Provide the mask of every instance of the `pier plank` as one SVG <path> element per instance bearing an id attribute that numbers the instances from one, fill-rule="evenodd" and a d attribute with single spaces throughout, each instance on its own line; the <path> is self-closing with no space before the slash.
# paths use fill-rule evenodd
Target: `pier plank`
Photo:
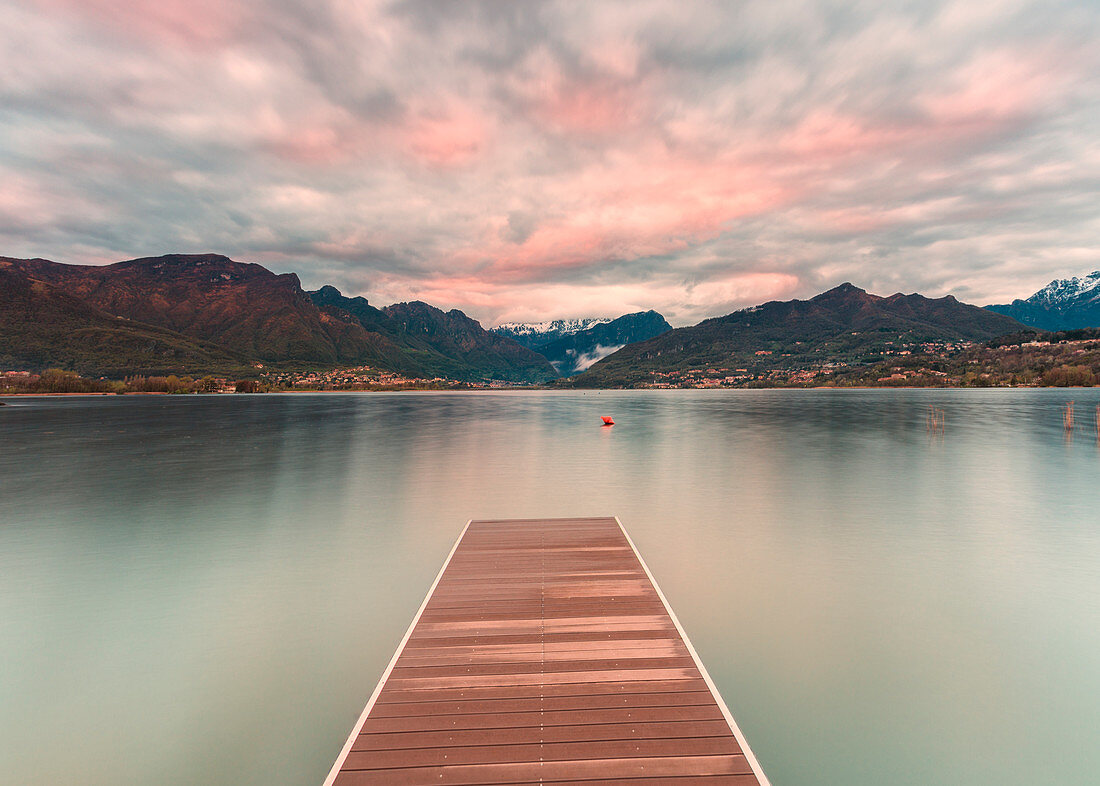
<path id="1" fill-rule="evenodd" d="M 467 525 L 324 784 L 497 784 L 528 783 L 643 784 L 663 782 L 768 786 L 768 782 L 640 556 L 616 518 L 473 521 Z"/>

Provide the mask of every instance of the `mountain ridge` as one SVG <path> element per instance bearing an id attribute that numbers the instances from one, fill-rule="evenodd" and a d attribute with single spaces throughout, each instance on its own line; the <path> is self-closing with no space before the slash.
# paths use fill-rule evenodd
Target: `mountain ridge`
<path id="1" fill-rule="evenodd" d="M 582 318 L 550 320 L 535 323 L 506 322 L 489 329 L 491 332 L 506 336 L 532 349 L 537 349 L 541 345 L 612 321 L 611 318 L 601 317 L 599 318 Z"/>
<path id="2" fill-rule="evenodd" d="M 50 283 L 35 279 L 0 260 L 0 367 L 62 367 L 84 373 L 103 374 L 116 377 L 141 373 L 152 374 L 180 371 L 201 373 L 212 370 L 228 373 L 240 372 L 246 365 L 245 359 L 216 344 L 190 338 L 171 330 L 111 315 Z"/>
<path id="3" fill-rule="evenodd" d="M 139 373 L 144 370 L 195 369 L 311 368 L 363 366 L 426 379 L 539 383 L 581 372 L 570 384 L 581 386 L 625 386 L 679 369 L 698 367 L 743 371 L 869 363 L 923 342 L 971 342 L 1027 330 L 1011 317 L 959 302 L 953 296 L 931 299 L 919 294 L 871 295 L 848 281 L 806 300 L 772 301 L 674 330 L 656 311 L 635 312 L 612 320 L 563 320 L 529 327 L 571 331 L 542 344 L 536 352 L 497 330 L 489 331 L 459 309 L 444 310 L 418 300 L 377 308 L 362 296 L 346 297 L 330 284 L 307 293 L 294 273 L 277 274 L 258 264 L 237 262 L 220 254 L 168 254 L 100 266 L 63 264 L 43 259 L 0 258 L 8 301 L 0 325 L 0 360 L 6 363 L 56 364 L 92 373 Z M 1043 289 L 1045 298 L 1100 296 L 1099 273 Z M 97 347 L 88 347 L 91 335 L 99 336 Z"/>
<path id="4" fill-rule="evenodd" d="M 433 347 L 444 354 L 481 367 L 498 371 L 504 368 L 522 369 L 533 380 L 548 381 L 556 376 L 552 367 L 543 356 L 506 337 L 484 330 L 479 322 L 457 309 L 446 311 L 421 301 L 412 301 L 388 305 L 381 311 L 399 324 L 409 335 L 427 340 Z"/>
<path id="5" fill-rule="evenodd" d="M 367 365 L 390 371 L 431 373 L 441 365 L 463 380 L 497 378 L 517 382 L 545 381 L 556 376 L 548 361 L 509 339 L 491 334 L 456 309 L 442 316 L 427 336 L 411 336 L 392 316 L 371 307 L 363 298 L 317 305 L 294 273 L 277 274 L 258 264 L 237 262 L 220 254 L 171 254 L 158 257 L 144 257 L 101 266 L 69 265 L 42 259 L 0 258 L 4 270 L 51 288 L 50 296 L 35 302 L 45 321 L 72 324 L 80 317 L 96 324 L 102 315 L 129 320 L 173 337 L 180 353 L 193 356 L 198 350 L 192 344 L 217 348 L 220 368 L 229 359 L 255 365 L 308 366 Z M 139 365 L 144 355 L 128 343 L 110 367 Z M 11 325 L 0 352 L 15 361 L 20 335 Z M 73 368 L 72 353 L 43 354 Z M 86 304 L 92 311 L 81 311 L 57 292 Z M 81 363 L 81 370 L 96 371 L 90 361 Z M 53 335 L 50 342 L 64 341 L 63 335 Z"/>
<path id="6" fill-rule="evenodd" d="M 780 366 L 818 368 L 834 362 L 868 362 L 882 358 L 882 352 L 903 351 L 900 347 L 936 341 L 951 342 L 982 340 L 1024 329 L 1016 320 L 960 302 L 951 295 L 933 300 L 918 294 L 877 296 L 847 282 L 807 300 L 773 301 L 703 321 L 694 326 L 674 329 L 657 337 L 627 346 L 602 360 L 572 380 L 572 384 L 583 387 L 626 386 L 652 380 L 657 375 L 697 368 L 718 367 L 749 373 L 766 371 Z"/>
<path id="7" fill-rule="evenodd" d="M 1055 331 L 1100 327 L 1100 270 L 1083 276 L 1076 276 L 1066 279 L 1056 279 L 1026 299 L 1015 299 L 1011 304 L 989 305 L 988 310 L 1012 317 L 1025 324 L 1042 330 Z"/>
<path id="8" fill-rule="evenodd" d="M 295 273 L 276 274 L 257 264 L 237 262 L 218 254 L 172 254 L 159 257 L 144 257 L 102 266 L 67 265 L 46 260 L 16 261 L 15 267 L 38 279 L 60 287 L 106 313 L 169 329 L 195 339 L 217 342 L 232 352 L 262 361 L 349 362 L 377 357 L 376 340 L 360 329 L 320 313 L 305 294 Z"/>
<path id="9" fill-rule="evenodd" d="M 561 376 L 568 377 L 582 372 L 593 364 L 628 345 L 655 337 L 672 329 L 664 317 L 654 310 L 649 310 L 625 315 L 611 321 L 597 324 L 587 329 L 563 336 L 539 346 L 536 350 L 545 356 Z"/>
<path id="10" fill-rule="evenodd" d="M 459 379 L 475 379 L 494 373 L 504 379 L 547 381 L 555 376 L 553 369 L 542 356 L 509 339 L 484 330 L 478 322 L 456 308 L 446 312 L 422 301 L 394 304 L 380 309 L 370 305 L 366 298 L 344 296 L 332 285 L 307 293 L 318 306 L 337 313 L 341 311 L 391 342 L 404 353 L 400 370 L 426 377 L 444 376 Z"/>

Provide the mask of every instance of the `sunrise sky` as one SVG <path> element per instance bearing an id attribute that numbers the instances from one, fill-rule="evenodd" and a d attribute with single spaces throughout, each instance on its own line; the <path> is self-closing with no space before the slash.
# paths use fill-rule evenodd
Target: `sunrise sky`
<path id="1" fill-rule="evenodd" d="M 984 304 L 1024 297 L 1052 279 L 1100 269 L 1100 6 L 1093 2 L 623 2 L 442 2 L 150 0 L 0 0 L 0 255 L 92 264 L 170 252 L 216 252 L 299 275 L 308 289 L 328 282 L 379 305 L 416 298 L 469 313 L 485 322 L 619 314 L 653 307 L 681 325 L 770 299 L 804 298 L 847 279 L 878 294 L 919 291 Z"/>

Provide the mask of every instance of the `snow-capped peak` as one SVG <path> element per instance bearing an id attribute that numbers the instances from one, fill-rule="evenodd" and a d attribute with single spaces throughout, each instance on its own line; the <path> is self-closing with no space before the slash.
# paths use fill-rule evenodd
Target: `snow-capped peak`
<path id="1" fill-rule="evenodd" d="M 609 323 L 612 319 L 606 318 L 584 318 L 578 319 L 555 320 L 532 323 L 511 322 L 500 324 L 493 331 L 507 333 L 513 335 L 540 335 L 545 334 L 568 335 L 589 329 L 599 324 Z"/>
<path id="2" fill-rule="evenodd" d="M 1086 276 L 1055 280 L 1033 295 L 1029 300 L 1047 306 L 1055 306 L 1067 303 L 1071 301 L 1090 300 L 1100 296 L 1100 270 Z"/>

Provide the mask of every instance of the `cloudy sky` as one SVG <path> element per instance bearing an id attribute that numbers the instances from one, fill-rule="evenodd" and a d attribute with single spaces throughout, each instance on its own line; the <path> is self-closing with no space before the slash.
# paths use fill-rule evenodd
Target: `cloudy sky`
<path id="1" fill-rule="evenodd" d="M 161 253 L 213 251 L 298 274 L 307 288 L 329 283 L 380 304 L 416 298 L 464 310 L 485 322 L 604 315 L 655 307 L 678 325 L 771 299 L 809 296 L 847 279 L 878 294 L 917 291 L 989 304 L 1028 295 L 1051 279 L 1100 269 L 1100 6 L 1089 0 L 925 2 L 618 2 L 291 0 L 0 0 L 0 254 L 96 264 Z"/>

